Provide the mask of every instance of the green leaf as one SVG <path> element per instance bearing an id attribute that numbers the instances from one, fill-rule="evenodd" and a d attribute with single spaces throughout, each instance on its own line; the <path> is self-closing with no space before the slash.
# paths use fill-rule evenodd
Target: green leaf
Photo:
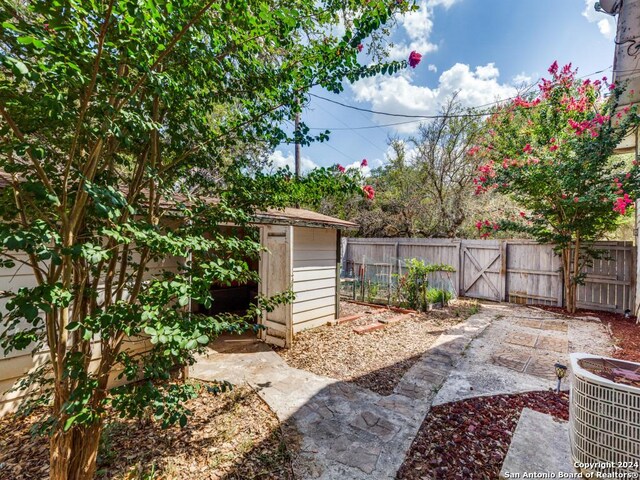
<path id="1" fill-rule="evenodd" d="M 73 331 L 77 330 L 80 326 L 80 323 L 78 322 L 71 322 L 67 325 L 66 329 L 69 331 Z"/>
<path id="2" fill-rule="evenodd" d="M 196 339 L 198 343 L 203 344 L 208 344 L 209 342 L 209 337 L 206 335 L 201 335 Z"/>
<path id="3" fill-rule="evenodd" d="M 179 296 L 178 302 L 181 307 L 188 305 L 190 299 L 189 296 L 181 296 L 180 298 Z"/>
<path id="4" fill-rule="evenodd" d="M 28 75 L 29 71 L 25 64 L 19 60 L 10 57 L 6 59 L 11 63 L 12 63 L 14 73 L 18 75 L 24 75 L 22 76 Z"/>

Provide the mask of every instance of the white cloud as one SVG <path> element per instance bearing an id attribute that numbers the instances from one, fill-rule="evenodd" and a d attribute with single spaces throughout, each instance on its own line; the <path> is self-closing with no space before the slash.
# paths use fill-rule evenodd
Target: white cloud
<path id="1" fill-rule="evenodd" d="M 462 0 L 420 0 L 418 4 L 419 9 L 415 11 L 411 11 L 398 17 L 398 23 L 399 27 L 396 33 L 401 39 L 393 44 L 389 51 L 391 59 L 396 60 L 407 59 L 412 50 L 425 55 L 438 49 L 438 45 L 428 40 L 432 33 L 434 10 L 437 6 L 447 9 Z"/>
<path id="2" fill-rule="evenodd" d="M 530 75 L 528 75 L 523 72 L 521 72 L 521 73 L 513 77 L 512 82 L 512 84 L 517 86 L 524 85 L 530 85 L 533 79 Z"/>
<path id="3" fill-rule="evenodd" d="M 432 72 L 436 72 L 437 74 L 438 69 L 436 65 L 432 64 L 429 64 L 428 66 L 428 70 Z"/>
<path id="4" fill-rule="evenodd" d="M 287 166 L 294 172 L 294 157 L 293 153 L 289 153 L 285 154 L 281 149 L 276 149 L 269 157 L 269 159 L 272 163 L 274 168 L 283 168 Z M 303 172 L 309 171 L 318 167 L 316 163 L 309 158 L 303 155 L 301 158 L 301 167 Z"/>
<path id="5" fill-rule="evenodd" d="M 361 161 L 356 161 L 352 163 L 344 166 L 347 169 L 360 169 L 362 173 L 365 177 L 369 176 L 371 172 L 371 167 L 370 169 L 369 161 L 367 166 L 363 167 L 361 167 Z"/>
<path id="6" fill-rule="evenodd" d="M 438 46 L 428 41 L 433 27 L 433 22 L 431 18 L 433 14 L 433 7 L 429 6 L 426 0 L 423 0 L 419 5 L 419 9 L 415 11 L 411 11 L 399 17 L 398 22 L 403 36 L 407 38 L 407 41 L 401 41 L 394 44 L 390 50 L 390 57 L 395 60 L 406 59 L 412 51 L 416 51 L 423 55 L 436 50 Z"/>
<path id="7" fill-rule="evenodd" d="M 585 8 L 581 14 L 591 23 L 596 23 L 601 34 L 609 40 L 614 40 L 616 33 L 616 21 L 615 17 L 606 14 L 595 10 L 594 6 L 597 0 L 585 0 Z"/>
<path id="8" fill-rule="evenodd" d="M 447 9 L 451 7 L 451 6 L 459 1 L 460 0 L 427 0 L 427 5 L 430 7 L 442 6 Z"/>
<path id="9" fill-rule="evenodd" d="M 405 71 L 392 77 L 380 76 L 360 80 L 351 86 L 357 101 L 370 103 L 372 109 L 393 113 L 415 115 L 430 115 L 437 114 L 441 105 L 451 95 L 458 92 L 457 97 L 463 106 L 470 107 L 482 105 L 518 94 L 516 88 L 508 83 L 499 83 L 499 69 L 492 63 L 472 69 L 467 65 L 458 63 L 440 75 L 438 85 L 434 88 L 424 86 L 414 85 L 412 73 Z M 417 129 L 418 123 L 397 126 L 397 132 L 410 133 Z M 373 120 L 381 124 L 390 122 L 389 117 L 373 114 Z"/>

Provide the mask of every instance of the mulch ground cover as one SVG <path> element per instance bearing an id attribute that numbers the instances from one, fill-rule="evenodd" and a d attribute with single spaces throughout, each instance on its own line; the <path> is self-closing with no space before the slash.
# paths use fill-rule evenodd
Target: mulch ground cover
<path id="1" fill-rule="evenodd" d="M 454 479 L 493 480 L 497 479 L 523 407 L 529 408 L 545 414 L 550 414 L 559 419 L 568 420 L 568 397 L 567 393 L 543 392 L 530 392 L 522 394 L 480 397 L 433 407 L 423 423 L 397 476 L 398 480 L 443 480 Z"/>
<path id="2" fill-rule="evenodd" d="M 640 362 L 640 325 L 636 325 L 636 317 L 624 318 L 624 315 L 618 313 L 586 310 L 579 309 L 575 314 L 568 314 L 563 308 L 547 306 L 539 306 L 539 308 L 559 314 L 567 316 L 579 317 L 588 316 L 593 316 L 599 318 L 604 325 L 609 325 L 617 347 L 613 356 L 622 360 L 626 360 L 636 362 Z"/>
<path id="3" fill-rule="evenodd" d="M 123 420 L 111 418 L 103 434 L 98 463 L 98 479 L 129 480 L 137 479 L 188 480 L 293 479 L 290 457 L 281 435 L 278 420 L 255 392 L 247 387 L 240 387 L 229 393 L 214 395 L 203 389 L 199 398 L 187 402 L 187 407 L 193 412 L 186 427 L 174 427 L 163 429 L 152 421 Z M 29 432 L 38 416 L 26 417 L 7 416 L 0 420 L 0 479 L 31 480 L 48 478 L 48 438 L 31 436 Z"/>
<path id="4" fill-rule="evenodd" d="M 354 383 L 383 395 L 389 395 L 409 368 L 416 363 L 429 348 L 440 334 L 477 311 L 477 303 L 461 300 L 444 309 L 423 314 L 409 314 L 401 321 L 381 329 L 362 334 L 358 334 L 353 331 L 353 327 L 371 324 L 383 319 L 397 317 L 401 313 L 360 305 L 347 303 L 341 307 L 342 312 L 348 311 L 350 315 L 362 313 L 366 314 L 357 320 L 336 325 L 320 327 L 299 333 L 296 337 L 292 347 L 288 349 L 275 349 L 289 365 L 318 374 Z"/>

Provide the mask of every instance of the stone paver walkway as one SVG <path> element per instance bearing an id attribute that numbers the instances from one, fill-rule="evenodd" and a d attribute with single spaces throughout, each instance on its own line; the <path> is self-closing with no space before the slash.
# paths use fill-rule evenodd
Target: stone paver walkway
<path id="1" fill-rule="evenodd" d="M 299 447 L 299 452 L 293 460 L 297 479 L 390 479 L 394 478 L 439 388 L 446 379 L 471 341 L 482 332 L 502 310 L 484 306 L 481 313 L 474 315 L 439 337 L 427 353 L 405 374 L 392 395 L 382 396 L 358 386 L 290 367 L 266 345 L 251 339 L 240 339 L 235 343 L 228 341 L 219 342 L 190 369 L 190 376 L 204 380 L 225 379 L 237 384 L 246 383 L 252 386 L 272 409 L 283 424 L 288 442 L 295 442 Z"/>
<path id="2" fill-rule="evenodd" d="M 502 304 L 494 307 L 503 311 L 499 316 L 473 343 L 456 369 L 449 376 L 433 402 L 436 405 L 479 396 L 517 393 L 555 388 L 557 380 L 554 365 L 560 363 L 569 366 L 569 352 L 586 352 L 610 356 L 612 349 L 611 339 L 601 323 L 569 318 L 535 308 Z M 563 382 L 562 389 L 568 389 L 570 374 Z"/>

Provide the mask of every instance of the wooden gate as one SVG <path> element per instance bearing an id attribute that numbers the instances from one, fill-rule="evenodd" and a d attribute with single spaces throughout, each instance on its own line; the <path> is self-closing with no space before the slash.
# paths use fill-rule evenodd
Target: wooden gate
<path id="1" fill-rule="evenodd" d="M 469 297 L 500 301 L 504 298 L 504 286 L 503 249 L 499 241 L 463 241 L 460 252 L 461 257 L 460 264 L 462 271 L 460 277 L 460 295 Z"/>
<path id="2" fill-rule="evenodd" d="M 348 239 L 346 243 L 343 265 L 366 264 L 368 268 L 375 268 L 389 272 L 388 279 L 401 272 L 400 266 L 402 262 L 415 257 L 429 263 L 444 263 L 452 266 L 457 270 L 452 279 L 458 295 L 474 298 L 525 304 L 563 305 L 563 280 L 561 260 L 551 244 L 540 244 L 530 240 L 405 239 L 401 238 L 373 239 Z M 585 284 L 578 287 L 578 307 L 583 308 L 624 312 L 627 308 L 634 312 L 636 281 L 636 246 L 631 242 L 597 242 L 594 248 L 601 250 L 602 256 L 585 269 Z"/>

